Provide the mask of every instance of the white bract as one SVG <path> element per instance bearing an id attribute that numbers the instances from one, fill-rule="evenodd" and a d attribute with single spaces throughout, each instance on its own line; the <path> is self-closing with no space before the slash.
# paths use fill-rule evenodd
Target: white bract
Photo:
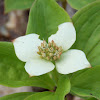
<path id="1" fill-rule="evenodd" d="M 39 39 L 39 35 L 33 33 L 28 35 L 22 36 L 14 40 L 13 42 L 15 50 L 15 52 L 17 56 L 21 61 L 26 62 L 25 67 L 25 69 L 30 76 L 38 76 L 47 73 L 51 71 L 56 67 L 57 71 L 62 74 L 67 74 L 72 73 L 79 70 L 90 67 L 90 64 L 86 58 L 86 57 L 83 51 L 74 49 L 68 50 L 73 44 L 75 42 L 76 38 L 76 32 L 74 27 L 72 23 L 70 22 L 66 22 L 58 26 L 58 32 L 57 30 L 56 34 L 51 35 L 48 39 L 48 43 L 45 42 L 47 41 L 43 41 Z"/>

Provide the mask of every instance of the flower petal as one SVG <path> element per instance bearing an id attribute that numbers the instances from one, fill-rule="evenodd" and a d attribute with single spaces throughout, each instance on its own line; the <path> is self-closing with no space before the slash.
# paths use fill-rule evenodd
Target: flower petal
<path id="1" fill-rule="evenodd" d="M 67 50 L 72 46 L 76 39 L 76 32 L 74 27 L 72 23 L 70 22 L 66 22 L 58 26 L 58 30 L 56 34 L 51 35 L 48 40 L 50 43 L 53 39 L 54 41 L 57 45 L 58 46 L 62 46 L 62 47 L 64 51 Z"/>
<path id="2" fill-rule="evenodd" d="M 20 60 L 25 62 L 30 60 L 40 55 L 37 54 L 38 48 L 38 46 L 40 46 L 42 41 L 42 39 L 41 41 L 38 37 L 40 36 L 36 34 L 30 34 L 28 35 L 27 35 L 19 37 L 13 41 L 14 49 L 15 47 L 15 52 L 17 56 Z"/>
<path id="3" fill-rule="evenodd" d="M 33 60 L 26 62 L 25 67 L 25 69 L 30 76 L 38 76 L 49 72 L 53 70 L 55 66 L 54 65 L 53 63 L 43 59 L 38 58 L 38 59 Z"/>
<path id="4" fill-rule="evenodd" d="M 79 50 L 71 49 L 73 50 L 68 50 L 68 51 L 62 54 L 60 60 L 56 62 L 56 66 L 59 73 L 63 74 L 67 74 L 72 73 L 79 70 L 86 68 L 89 68 L 91 66 L 87 59 L 86 58 L 86 57 L 83 51 Z"/>

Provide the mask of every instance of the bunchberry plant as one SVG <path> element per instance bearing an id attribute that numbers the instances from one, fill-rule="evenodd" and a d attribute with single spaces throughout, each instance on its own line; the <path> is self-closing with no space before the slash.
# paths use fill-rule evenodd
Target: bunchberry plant
<path id="1" fill-rule="evenodd" d="M 15 50 L 15 52 L 18 58 L 22 61 L 26 62 L 25 66 L 25 70 L 27 71 L 30 76 L 36 76 L 44 74 L 51 71 L 56 67 L 57 71 L 62 74 L 67 74 L 72 73 L 79 70 L 90 67 L 90 63 L 87 60 L 85 55 L 82 51 L 74 49 L 68 50 L 72 45 L 75 42 L 76 38 L 76 33 L 73 24 L 71 22 L 67 22 L 60 25 L 59 25 L 57 33 L 56 33 L 52 35 L 48 38 L 48 43 L 44 40 L 40 40 L 38 35 L 33 33 L 34 34 L 25 35 L 27 36 L 22 36 L 14 40 L 13 42 Z"/>
<path id="2" fill-rule="evenodd" d="M 40 87 L 47 89 L 47 91 L 39 92 L 17 93 L 11 95 L 5 96 L 0 98 L 0 100 L 63 100 L 68 99 L 66 95 L 71 94 L 87 100 L 100 100 L 100 0 L 68 0 L 68 2 L 73 8 L 79 10 L 72 16 L 74 17 L 70 18 L 67 12 L 57 4 L 56 0 L 5 0 L 5 12 L 9 12 L 13 10 L 21 10 L 30 8 L 30 12 L 25 36 L 21 36 L 13 40 L 13 42 L 0 42 L 0 84 L 11 87 L 31 86 Z"/>

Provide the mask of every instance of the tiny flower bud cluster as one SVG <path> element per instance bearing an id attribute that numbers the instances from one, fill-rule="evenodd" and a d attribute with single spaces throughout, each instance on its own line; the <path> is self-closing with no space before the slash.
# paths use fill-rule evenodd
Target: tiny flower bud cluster
<path id="1" fill-rule="evenodd" d="M 40 56 L 40 57 L 49 61 L 55 61 L 59 59 L 63 51 L 62 47 L 55 46 L 57 45 L 55 43 L 52 39 L 52 41 L 48 43 L 46 41 L 42 41 L 44 42 L 40 44 L 42 45 L 38 47 L 39 51 L 37 52 Z"/>

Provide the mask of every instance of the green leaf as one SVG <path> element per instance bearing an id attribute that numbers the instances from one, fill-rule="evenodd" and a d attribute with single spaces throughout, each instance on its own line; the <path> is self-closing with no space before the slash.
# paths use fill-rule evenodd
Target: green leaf
<path id="1" fill-rule="evenodd" d="M 85 7 L 81 9 L 74 15 L 72 19 L 75 27 L 76 29 L 77 34 L 77 38 L 75 43 L 72 48 L 76 49 L 80 49 L 80 50 L 84 51 L 88 59 L 92 66 L 93 67 L 100 65 L 100 43 L 99 45 L 100 37 L 100 6 L 100 1 L 95 1 L 97 2 L 92 3 Z M 100 99 L 100 81 L 99 75 L 100 75 L 99 69 L 100 71 L 100 66 L 97 67 L 92 69 L 87 69 L 80 71 L 79 71 L 72 75 L 72 79 L 71 80 L 72 86 L 71 91 L 75 94 L 80 95 L 78 96 L 91 97 L 95 97 Z"/>
<path id="2" fill-rule="evenodd" d="M 73 8 L 78 10 L 83 7 L 91 3 L 96 1 L 100 1 L 100 0 L 68 0 L 68 2 L 72 7 Z"/>
<path id="3" fill-rule="evenodd" d="M 95 98 L 87 98 L 89 99 L 84 99 L 87 100 L 98 100 Z"/>
<path id="4" fill-rule="evenodd" d="M 5 96 L 0 98 L 0 100 L 23 100 L 30 95 L 35 94 L 32 92 L 23 92 L 21 93 L 17 93 Z"/>
<path id="5" fill-rule="evenodd" d="M 39 92 L 41 93 L 37 93 L 30 96 L 25 99 L 26 100 L 56 100 L 53 92 Z M 59 100 L 59 99 L 58 98 L 58 100 Z"/>
<path id="6" fill-rule="evenodd" d="M 100 65 L 100 1 L 96 1 L 98 2 L 95 2 L 87 6 L 80 10 L 74 15 L 72 19 L 75 27 L 76 28 L 77 36 L 76 41 L 72 48 L 77 49 L 84 51 L 88 59 L 92 66 Z"/>
<path id="7" fill-rule="evenodd" d="M 5 11 L 6 13 L 11 11 L 14 10 L 22 10 L 27 9 L 31 7 L 34 0 L 5 0 Z"/>
<path id="8" fill-rule="evenodd" d="M 13 44 L 9 42 L 0 42 L 0 84 L 7 86 L 13 87 L 26 86 L 34 86 L 41 87 L 49 89 L 54 89 L 55 84 L 54 83 L 53 81 L 48 74 L 42 75 L 38 77 L 32 77 L 30 78 L 28 74 L 26 72 L 24 68 L 25 63 L 24 63 L 19 60 L 18 59 L 15 54 Z"/>
<path id="9" fill-rule="evenodd" d="M 26 100 L 34 100 L 32 99 L 37 100 L 64 100 L 65 95 L 69 93 L 70 91 L 70 83 L 69 79 L 67 75 L 62 75 L 59 80 L 58 83 L 57 89 L 55 93 L 53 92 L 47 92 L 37 93 L 30 96 L 25 99 Z"/>
<path id="10" fill-rule="evenodd" d="M 86 70 L 83 71 L 85 72 L 80 73 L 80 74 L 76 72 L 71 78 L 71 92 L 77 95 L 85 97 L 94 97 L 98 99 L 100 99 L 100 66 L 95 66 L 97 67 L 90 68 Z"/>
<path id="11" fill-rule="evenodd" d="M 57 97 L 58 98 L 62 98 L 59 100 L 63 100 L 66 94 L 68 94 L 70 92 L 71 84 L 70 86 L 70 81 L 67 75 L 62 75 L 58 81 L 58 83 L 57 88 L 55 93 Z M 58 99 L 57 98 L 57 100 L 58 100 Z"/>
<path id="12" fill-rule="evenodd" d="M 39 34 L 41 39 L 43 39 L 47 40 L 50 35 L 55 34 L 58 28 L 58 25 L 62 23 L 71 21 L 69 16 L 64 9 L 63 9 L 53 0 L 36 0 L 30 11 L 29 20 L 26 34 L 35 33 Z"/>

